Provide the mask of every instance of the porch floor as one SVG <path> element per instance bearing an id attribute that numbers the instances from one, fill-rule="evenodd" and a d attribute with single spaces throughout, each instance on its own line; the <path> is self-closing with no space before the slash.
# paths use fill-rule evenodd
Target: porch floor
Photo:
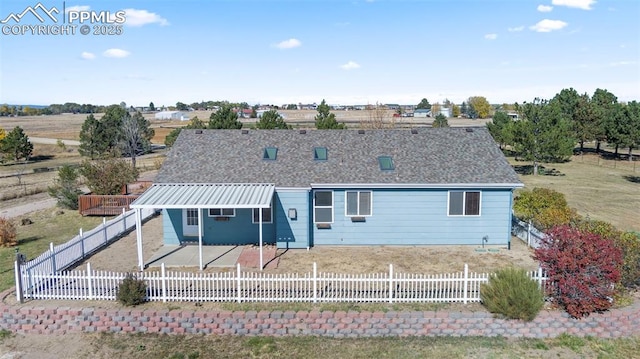
<path id="1" fill-rule="evenodd" d="M 199 266 L 199 252 L 198 245 L 186 245 L 182 246 L 176 245 L 172 246 L 166 245 L 160 248 L 146 263 L 147 267 L 160 267 L 163 262 L 166 267 L 190 267 Z M 202 246 L 203 260 L 203 267 L 235 267 L 243 250 L 243 246 L 208 246 Z"/>

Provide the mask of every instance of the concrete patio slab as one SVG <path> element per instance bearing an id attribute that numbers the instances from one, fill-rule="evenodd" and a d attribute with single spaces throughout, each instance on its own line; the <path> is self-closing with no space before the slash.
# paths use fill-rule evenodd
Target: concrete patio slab
<path id="1" fill-rule="evenodd" d="M 176 246 L 164 245 L 145 263 L 147 267 L 160 267 L 163 262 L 166 267 L 199 267 L 199 249 L 197 245 L 190 245 Z M 202 246 L 203 260 L 204 267 L 235 267 L 239 257 L 243 250 L 243 246 Z"/>

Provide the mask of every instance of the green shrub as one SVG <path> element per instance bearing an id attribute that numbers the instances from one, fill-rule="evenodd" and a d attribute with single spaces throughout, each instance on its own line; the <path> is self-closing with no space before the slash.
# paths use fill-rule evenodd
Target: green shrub
<path id="1" fill-rule="evenodd" d="M 144 303 L 146 299 L 146 285 L 144 281 L 136 278 L 136 276 L 131 273 L 128 273 L 121 283 L 118 289 L 116 297 L 118 301 L 124 305 L 129 306 L 135 306 Z"/>
<path id="2" fill-rule="evenodd" d="M 481 289 L 480 293 L 482 304 L 492 313 L 499 314 L 510 319 L 519 319 L 527 321 L 533 320 L 542 308 L 544 304 L 544 295 L 537 282 L 530 278 L 525 270 L 516 268 L 506 268 L 498 271 L 490 277 L 488 283 L 481 285 Z"/>
<path id="3" fill-rule="evenodd" d="M 532 220 L 535 227 L 541 230 L 546 230 L 558 225 L 568 224 L 576 221 L 579 217 L 574 209 L 569 207 L 565 198 L 564 194 L 550 189 L 537 187 L 530 191 L 526 190 L 521 191 L 514 199 L 514 204 L 513 206 L 516 216 L 525 221 Z"/>

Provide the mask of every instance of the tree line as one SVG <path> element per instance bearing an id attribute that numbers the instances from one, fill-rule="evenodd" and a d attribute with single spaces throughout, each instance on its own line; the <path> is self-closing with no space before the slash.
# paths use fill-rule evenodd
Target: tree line
<path id="1" fill-rule="evenodd" d="M 531 102 L 515 105 L 515 109 L 520 118 L 516 120 L 503 111 L 497 111 L 487 126 L 490 133 L 502 148 L 508 147 L 525 160 L 533 161 L 535 175 L 540 162 L 555 162 L 568 160 L 573 153 L 576 143 L 581 154 L 584 150 L 584 143 L 596 141 L 596 152 L 600 152 L 602 142 L 614 147 L 614 155 L 618 158 L 618 149 L 628 148 L 628 159 L 632 161 L 632 151 L 640 146 L 640 104 L 636 101 L 625 103 L 619 102 L 614 94 L 604 89 L 596 89 L 593 95 L 578 93 L 573 87 L 561 91 L 550 100 L 535 99 Z"/>

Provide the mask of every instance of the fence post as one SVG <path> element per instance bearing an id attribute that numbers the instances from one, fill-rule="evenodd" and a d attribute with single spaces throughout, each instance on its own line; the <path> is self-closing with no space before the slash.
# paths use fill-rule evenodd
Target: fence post
<path id="1" fill-rule="evenodd" d="M 107 244 L 108 240 L 106 224 L 106 217 L 103 217 L 103 227 L 104 239 L 104 243 Z"/>
<path id="2" fill-rule="evenodd" d="M 79 237 L 81 246 L 81 250 L 82 258 L 86 257 L 85 256 L 85 246 L 84 244 L 83 231 L 81 227 L 79 230 Z"/>
<path id="3" fill-rule="evenodd" d="M 313 262 L 313 303 L 317 303 L 317 263 L 315 262 Z"/>
<path id="4" fill-rule="evenodd" d="M 161 279 L 162 299 L 163 303 L 166 303 L 167 299 L 166 290 L 166 270 L 164 262 L 162 263 L 161 264 Z"/>
<path id="5" fill-rule="evenodd" d="M 540 265 L 538 268 L 537 275 L 537 279 L 539 286 L 540 289 L 543 289 L 542 276 L 542 268 Z"/>
<path id="6" fill-rule="evenodd" d="M 18 302 L 23 304 L 24 300 L 23 294 L 22 275 L 21 269 L 22 263 L 22 254 L 18 252 L 18 248 L 16 248 L 16 259 L 14 263 L 15 278 L 16 284 L 16 294 Z"/>
<path id="7" fill-rule="evenodd" d="M 57 273 L 56 262 L 56 257 L 53 243 L 51 241 L 50 244 L 50 253 L 52 265 L 52 273 Z"/>
<path id="8" fill-rule="evenodd" d="M 530 220 L 528 221 L 527 232 L 527 243 L 528 247 L 531 247 L 531 238 L 532 221 Z"/>
<path id="9" fill-rule="evenodd" d="M 394 294 L 393 285 L 393 264 L 389 264 L 389 303 L 393 303 L 393 292 Z"/>
<path id="10" fill-rule="evenodd" d="M 241 301 L 241 277 L 240 279 L 241 273 L 240 265 L 238 262 L 237 267 L 237 302 L 240 303 Z"/>
<path id="11" fill-rule="evenodd" d="M 127 229 L 126 222 L 126 212 L 124 207 L 122 210 L 122 212 L 123 228 L 122 233 L 125 233 Z"/>
<path id="12" fill-rule="evenodd" d="M 91 276 L 91 267 L 90 263 L 87 263 L 87 277 L 88 289 L 89 293 L 88 294 L 89 298 L 87 299 L 92 300 L 94 299 L 94 297 L 93 288 Z"/>
<path id="13" fill-rule="evenodd" d="M 468 269 L 468 264 L 465 263 L 464 266 L 464 279 L 463 284 L 464 282 L 463 295 L 463 304 L 467 304 L 468 298 L 468 289 L 469 281 L 468 274 L 469 276 Z"/>

